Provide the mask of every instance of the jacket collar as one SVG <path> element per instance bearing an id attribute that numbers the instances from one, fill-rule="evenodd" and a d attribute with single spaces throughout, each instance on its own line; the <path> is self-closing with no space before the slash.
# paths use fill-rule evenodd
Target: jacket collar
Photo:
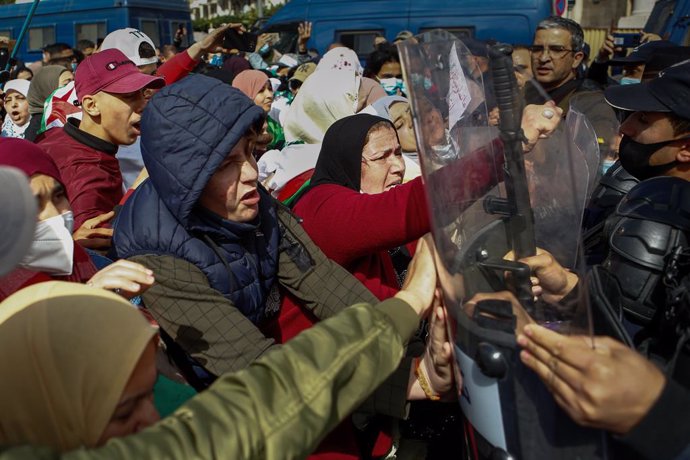
<path id="1" fill-rule="evenodd" d="M 111 155 L 115 155 L 118 150 L 118 146 L 97 137 L 79 129 L 79 120 L 70 117 L 64 125 L 64 131 L 71 137 L 77 141 L 93 149 L 104 152 Z"/>

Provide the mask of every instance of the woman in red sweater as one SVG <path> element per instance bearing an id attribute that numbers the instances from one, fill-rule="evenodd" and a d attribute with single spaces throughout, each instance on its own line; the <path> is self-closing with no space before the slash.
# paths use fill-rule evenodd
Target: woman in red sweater
<path id="1" fill-rule="evenodd" d="M 303 225 L 309 235 L 326 255 L 350 271 L 381 300 L 391 297 L 401 288 L 390 252 L 399 251 L 430 231 L 430 221 L 424 187 L 421 176 L 402 185 L 405 169 L 401 149 L 395 129 L 390 121 L 371 115 L 360 114 L 338 120 L 327 131 L 311 183 L 294 206 L 294 212 L 303 219 Z M 455 202 L 470 204 L 500 181 L 503 161 L 502 148 L 480 150 L 465 157 L 459 167 L 444 168 L 436 173 L 456 175 L 456 190 L 451 190 Z M 397 264 L 400 273 L 405 265 Z"/>

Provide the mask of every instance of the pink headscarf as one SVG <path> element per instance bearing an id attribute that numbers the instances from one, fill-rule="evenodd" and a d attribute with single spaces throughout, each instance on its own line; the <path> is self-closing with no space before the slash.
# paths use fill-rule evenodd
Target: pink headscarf
<path id="1" fill-rule="evenodd" d="M 358 101 L 357 112 L 361 111 L 365 107 L 372 104 L 387 95 L 382 86 L 375 80 L 366 77 L 362 77 L 358 94 Z"/>
<path id="2" fill-rule="evenodd" d="M 238 89 L 253 100 L 264 87 L 269 78 L 265 73 L 257 70 L 246 70 L 239 73 L 232 82 L 232 86 Z"/>

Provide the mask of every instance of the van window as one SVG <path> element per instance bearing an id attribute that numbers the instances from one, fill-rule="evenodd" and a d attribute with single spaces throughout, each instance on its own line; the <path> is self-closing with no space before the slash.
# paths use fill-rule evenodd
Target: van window
<path id="1" fill-rule="evenodd" d="M 107 35 L 105 22 L 96 22 L 94 23 L 76 24 L 75 29 L 76 39 L 77 41 L 85 39 L 89 40 L 95 43 L 97 42 L 98 38 L 104 37 Z"/>
<path id="2" fill-rule="evenodd" d="M 160 46 L 160 39 L 158 27 L 158 22 L 155 20 L 145 20 L 140 20 L 141 28 L 140 26 L 141 31 L 145 33 L 153 42 L 155 46 Z"/>
<path id="3" fill-rule="evenodd" d="M 55 33 L 55 26 L 46 26 L 44 27 L 35 27 L 29 29 L 29 50 L 36 51 L 40 50 L 47 45 L 52 44 L 56 42 Z"/>
<path id="4" fill-rule="evenodd" d="M 355 51 L 360 57 L 370 54 L 374 49 L 374 39 L 378 36 L 384 36 L 384 30 L 363 30 L 361 31 L 344 31 L 336 32 L 336 41 Z"/>

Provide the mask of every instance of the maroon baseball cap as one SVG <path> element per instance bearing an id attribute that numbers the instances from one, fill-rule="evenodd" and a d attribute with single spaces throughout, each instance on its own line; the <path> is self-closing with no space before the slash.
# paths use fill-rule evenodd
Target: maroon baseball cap
<path id="1" fill-rule="evenodd" d="M 132 93 L 147 87 L 159 89 L 165 85 L 163 78 L 151 76 L 140 72 L 136 65 L 130 60 L 119 49 L 107 49 L 91 55 L 81 62 L 77 68 L 75 75 L 75 87 L 80 103 L 84 96 L 93 95 L 101 91 L 109 93 L 120 94 Z"/>

